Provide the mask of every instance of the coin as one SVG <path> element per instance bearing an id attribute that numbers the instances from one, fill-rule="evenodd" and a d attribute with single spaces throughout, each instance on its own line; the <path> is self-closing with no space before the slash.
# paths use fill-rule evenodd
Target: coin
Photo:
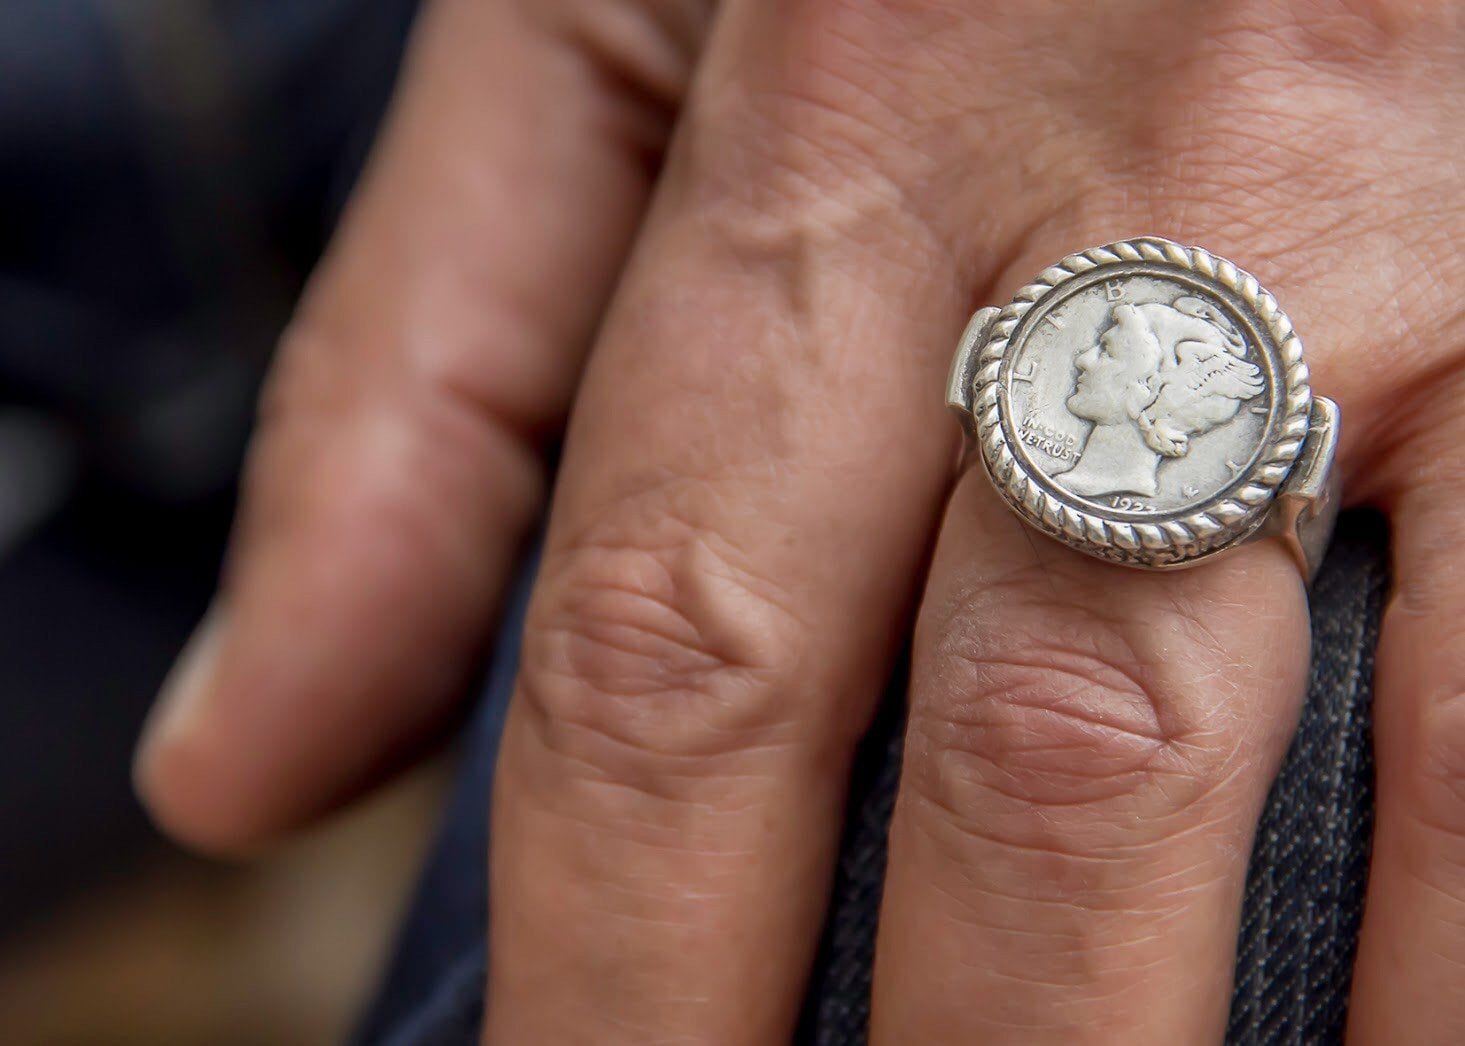
<path id="1" fill-rule="evenodd" d="M 987 467 L 999 489 L 1027 520 L 1096 556 L 1148 566 L 1180 565 L 1243 537 L 1259 523 L 1306 437 L 1310 394 L 1299 341 L 1275 300 L 1249 274 L 1206 252 L 1152 238 L 1115 244 L 1069 257 L 1027 287 L 993 321 L 973 376 L 977 425 Z"/>

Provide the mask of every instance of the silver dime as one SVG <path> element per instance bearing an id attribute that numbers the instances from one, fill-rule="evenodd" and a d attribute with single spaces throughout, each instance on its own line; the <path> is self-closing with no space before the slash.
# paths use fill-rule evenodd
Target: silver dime
<path id="1" fill-rule="evenodd" d="M 996 488 L 1029 523 L 1092 555 L 1141 567 L 1185 566 L 1257 532 L 1303 453 L 1315 411 L 1300 342 L 1276 301 L 1248 273 L 1206 251 L 1146 237 L 1081 252 L 1044 272 L 1001 311 L 987 309 L 975 316 L 956 359 L 948 399 L 966 415 Z M 1336 436 L 1336 409 L 1327 403 L 1324 447 L 1314 448 L 1329 459 Z"/>

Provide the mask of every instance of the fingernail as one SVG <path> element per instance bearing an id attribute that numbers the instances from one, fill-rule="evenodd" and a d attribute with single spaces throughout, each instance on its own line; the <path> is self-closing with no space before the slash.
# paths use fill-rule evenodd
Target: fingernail
<path id="1" fill-rule="evenodd" d="M 208 610 L 184 647 L 164 681 L 143 729 L 138 751 L 138 764 L 144 763 L 148 752 L 187 735 L 202 708 L 215 671 L 224 631 L 225 612 L 217 601 Z"/>

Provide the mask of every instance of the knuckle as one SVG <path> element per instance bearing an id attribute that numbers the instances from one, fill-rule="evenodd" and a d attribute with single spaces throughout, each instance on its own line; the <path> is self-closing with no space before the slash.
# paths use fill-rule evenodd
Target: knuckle
<path id="1" fill-rule="evenodd" d="M 694 118 L 683 141 L 689 160 L 689 208 L 710 240 L 723 246 L 747 263 L 779 267 L 790 260 L 814 261 L 839 252 L 860 257 L 900 246 L 908 237 L 921 244 L 929 240 L 909 211 L 902 179 L 883 169 L 849 139 L 857 133 L 847 126 L 831 133 L 796 113 L 811 102 L 785 100 L 771 113 L 739 115 L 742 128 L 725 123 L 702 132 Z M 763 125 L 757 130 L 745 130 L 749 123 Z"/>
<path id="2" fill-rule="evenodd" d="M 326 268 L 305 296 L 282 337 L 260 403 L 265 419 L 283 414 L 409 413 L 415 410 L 453 410 L 468 419 L 490 423 L 526 440 L 547 428 L 563 409 L 564 394 L 546 368 L 518 361 L 546 356 L 544 324 L 533 308 L 496 291 L 470 300 L 442 299 L 433 315 L 408 332 L 401 309 L 350 285 L 340 262 Z"/>
<path id="3" fill-rule="evenodd" d="M 544 383 L 521 373 L 495 384 L 486 380 L 488 370 L 503 377 L 504 367 L 484 368 L 480 360 L 497 354 L 488 340 L 457 342 L 430 333 L 413 339 L 366 341 L 342 321 L 340 303 L 333 301 L 325 309 L 307 299 L 284 332 L 258 402 L 259 423 L 267 428 L 276 422 L 357 439 L 367 432 L 394 430 L 397 447 L 422 450 L 425 462 L 414 457 L 414 465 L 438 463 L 438 467 L 466 458 L 477 464 L 510 458 L 532 460 L 537 454 L 536 438 L 557 413 L 560 397 Z M 500 338 L 504 327 L 527 326 L 519 321 L 500 322 Z M 530 405 L 535 400 L 553 402 L 551 407 Z M 384 468 L 393 458 L 385 454 L 379 461 Z M 526 336 L 519 343 L 533 345 Z"/>
<path id="4" fill-rule="evenodd" d="M 448 569 L 458 583 L 452 595 L 476 607 L 486 604 L 499 564 L 498 556 L 485 553 L 482 534 L 528 528 L 545 489 L 536 449 L 513 427 L 433 382 L 372 369 L 384 365 L 354 358 L 341 338 L 299 319 L 285 335 L 259 400 L 259 417 L 247 461 L 239 521 L 242 546 L 265 547 L 274 539 L 314 544 L 320 550 L 308 563 L 322 584 L 335 585 L 334 573 L 372 563 L 372 583 L 391 578 L 405 590 Z M 442 592 L 444 608 L 453 601 Z"/>
<path id="5" fill-rule="evenodd" d="M 1007 634 L 997 652 L 959 626 L 938 637 L 926 664 L 917 666 L 918 699 L 910 714 L 908 778 L 916 796 L 946 821 L 986 837 L 1013 835 L 1007 842 L 1065 848 L 1067 832 L 1077 823 L 1117 825 L 1136 842 L 1174 830 L 1169 820 L 1197 807 L 1237 775 L 1246 729 L 1171 694 L 1160 673 L 1111 629 L 1090 640 Z"/>
<path id="6" fill-rule="evenodd" d="M 1086 805 L 1135 789 L 1137 780 L 1155 771 L 1168 743 L 1149 697 L 1139 685 L 1109 664 L 1084 656 L 1066 656 L 1050 650 L 1010 659 L 970 661 L 954 658 L 939 672 L 950 688 L 948 699 L 925 704 L 911 724 L 925 756 L 921 763 L 931 770 L 927 784 L 942 806 L 958 811 L 968 806 L 963 794 L 978 788 L 1022 803 L 1047 806 Z"/>
<path id="7" fill-rule="evenodd" d="M 924 186 L 938 171 L 930 152 L 914 139 L 922 116 L 896 70 L 909 64 L 907 33 L 897 32 L 898 21 L 887 16 L 891 3 L 866 0 L 821 0 L 796 5 L 779 24 L 780 46 L 734 68 L 712 64 L 694 93 L 681 131 L 680 158 L 690 172 L 694 210 L 709 217 L 714 231 L 742 244 L 751 234 L 755 255 L 772 239 L 780 246 L 792 238 L 800 244 L 895 245 L 915 231 Z"/>
<path id="8" fill-rule="evenodd" d="M 599 524 L 546 564 L 526 626 L 520 689 L 545 748 L 620 778 L 672 771 L 686 758 L 733 757 L 796 742 L 805 711 L 796 689 L 800 627 L 775 586 L 761 582 L 727 543 L 708 532 L 665 518 L 653 524 L 644 517 L 621 524 Z"/>

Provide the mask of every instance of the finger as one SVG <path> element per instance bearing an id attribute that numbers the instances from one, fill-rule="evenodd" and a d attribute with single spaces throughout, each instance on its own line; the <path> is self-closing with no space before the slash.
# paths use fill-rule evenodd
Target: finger
<path id="1" fill-rule="evenodd" d="M 344 800 L 416 750 L 444 722 L 470 670 L 513 556 L 539 508 L 544 483 L 539 451 L 566 409 L 581 355 L 637 223 L 658 150 L 697 42 L 704 5 L 692 0 L 630 0 L 609 4 L 438 1 L 423 14 L 385 134 L 334 245 L 302 305 L 270 382 L 249 465 L 241 513 L 220 597 L 165 689 L 138 758 L 138 783 L 155 816 L 175 835 L 206 848 L 235 849 L 288 828 Z"/>
<path id="2" fill-rule="evenodd" d="M 933 422 L 944 352 L 968 303 L 960 272 L 898 191 L 886 163 L 903 133 L 858 100 L 850 116 L 848 81 L 825 74 L 819 63 L 875 38 L 913 49 L 908 29 L 892 11 L 859 27 L 859 44 L 811 13 L 748 4 L 727 8 L 714 33 L 652 216 L 610 314 L 577 401 L 539 583 L 528 618 L 520 679 L 502 747 L 494 798 L 487 1040 L 496 1043 L 685 1041 L 764 1044 L 789 1039 L 823 911 L 851 752 L 889 667 L 948 470 L 955 432 Z"/>
<path id="3" fill-rule="evenodd" d="M 894 824 L 875 978 L 874 1041 L 1216 1042 L 1224 1029 L 1239 902 L 1254 822 L 1296 715 L 1307 648 L 1301 588 L 1276 548 L 1262 545 L 1180 576 L 1140 577 L 1088 562 L 1027 532 L 998 505 L 981 475 L 965 477 L 952 504 L 918 625 L 905 772 Z M 1308 340 L 1315 389 L 1339 399 L 1346 419 L 1339 471 L 1362 469 L 1389 429 L 1379 421 L 1438 378 L 1443 354 L 1408 337 L 1455 303 L 1453 252 L 1427 232 L 1454 206 L 1440 190 L 1455 165 L 1431 144 L 1459 115 L 1435 96 L 1413 102 L 1431 114 L 1409 129 L 1410 155 L 1337 144 L 1372 140 L 1401 126 L 1375 116 L 1359 79 L 1448 85 L 1459 54 L 1435 46 L 1447 17 L 1360 8 L 1351 21 L 1327 5 L 1186 8 L 1173 23 L 1157 8 L 1150 13 L 1179 50 L 1135 54 L 1076 48 L 1108 66 L 1075 65 L 1079 80 L 1132 85 L 1106 101 L 1168 145 L 1116 194 L 1094 186 L 1073 211 L 1100 235 L 1076 236 L 1064 213 L 1035 231 L 1035 240 L 1059 228 L 1065 238 L 1022 270 L 1121 228 L 1165 228 L 1249 261 L 1282 299 Z M 1064 25 L 1026 22 L 1020 60 L 1068 32 L 1102 36 L 1099 21 L 1070 17 Z M 1029 127 L 1098 129 L 1087 103 L 1071 114 L 1052 91 L 1042 114 L 1027 113 Z M 1131 169 L 1136 138 L 1096 143 L 1089 170 Z M 1330 40 L 1334 65 L 1298 67 L 1285 40 Z M 1418 228 L 1430 247 L 1398 246 L 1401 228 Z M 988 65 L 984 83 L 1011 82 L 1010 70 Z M 1328 155 L 1326 190 L 1310 182 Z M 1382 268 L 1359 273 L 1360 251 Z M 1405 274 L 1380 287 L 1376 271 Z"/>
<path id="4" fill-rule="evenodd" d="M 1161 575 L 1121 570 L 1031 535 L 998 499 L 979 466 L 962 479 L 947 514 L 916 634 L 904 776 L 893 822 L 873 998 L 873 1042 L 1219 1042 L 1229 1002 L 1240 894 L 1256 818 L 1296 720 L 1307 660 L 1305 601 L 1297 569 L 1275 542 L 1252 547 L 1197 570 Z"/>
<path id="5" fill-rule="evenodd" d="M 1393 593 L 1384 620 L 1378 659 L 1374 718 L 1377 802 L 1369 882 L 1349 1016 L 1349 1041 L 1365 1045 L 1390 1042 L 1449 1043 L 1465 1038 L 1465 1002 L 1459 990 L 1465 978 L 1465 684 L 1465 527 L 1460 518 L 1465 486 L 1457 449 L 1465 431 L 1459 409 L 1465 386 L 1458 376 L 1437 384 L 1428 404 L 1413 404 L 1412 438 L 1380 464 L 1380 476 L 1392 490 L 1394 564 Z"/>

